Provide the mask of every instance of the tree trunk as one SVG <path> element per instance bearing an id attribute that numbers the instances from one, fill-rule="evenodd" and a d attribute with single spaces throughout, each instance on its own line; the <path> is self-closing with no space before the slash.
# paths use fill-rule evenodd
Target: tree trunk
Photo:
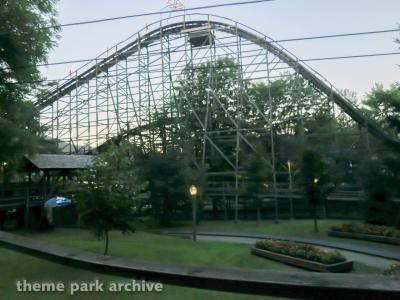
<path id="1" fill-rule="evenodd" d="M 104 255 L 107 255 L 108 254 L 109 242 L 109 234 L 108 229 L 105 233 L 105 246 Z"/>
<path id="2" fill-rule="evenodd" d="M 214 197 L 212 200 L 212 210 L 214 219 L 217 219 L 217 214 L 218 210 L 217 205 L 217 201 Z"/>
<path id="3" fill-rule="evenodd" d="M 4 228 L 4 224 L 6 219 L 6 215 L 5 211 L 0 211 L 0 230 L 3 230 Z"/>
<path id="4" fill-rule="evenodd" d="M 222 186 L 223 190 L 223 197 L 224 213 L 224 219 L 225 221 L 228 220 L 228 215 L 227 208 L 228 210 L 228 205 L 226 197 L 226 190 L 225 183 L 224 181 Z"/>
<path id="5" fill-rule="evenodd" d="M 315 203 L 313 206 L 314 223 L 314 232 L 316 233 L 318 232 L 317 217 L 317 211 Z"/>
<path id="6" fill-rule="evenodd" d="M 258 227 L 260 226 L 261 216 L 261 210 L 262 202 L 259 195 L 259 191 L 257 191 L 255 196 L 256 204 L 256 227 Z"/>

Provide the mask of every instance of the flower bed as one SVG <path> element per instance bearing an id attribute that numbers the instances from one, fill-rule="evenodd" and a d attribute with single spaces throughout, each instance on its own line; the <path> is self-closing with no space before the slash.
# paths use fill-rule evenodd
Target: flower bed
<path id="1" fill-rule="evenodd" d="M 339 252 L 335 250 L 333 251 L 327 251 L 317 247 L 291 242 L 267 239 L 255 243 L 254 247 L 251 248 L 251 252 L 256 255 L 280 261 L 284 263 L 311 270 L 323 272 L 342 272 L 351 270 L 353 265 L 352 261 L 346 261 L 346 258 Z"/>
<path id="2" fill-rule="evenodd" d="M 389 275 L 400 276 L 400 264 L 392 264 L 389 269 L 386 270 L 382 273 L 385 275 Z"/>
<path id="3" fill-rule="evenodd" d="M 387 226 L 373 225 L 363 224 L 351 223 L 349 224 L 344 224 L 336 225 L 332 226 L 332 230 L 336 231 L 345 232 L 356 233 L 381 236 L 400 238 L 400 230 L 395 229 Z"/>
<path id="4" fill-rule="evenodd" d="M 268 239 L 267 240 L 257 241 L 255 244 L 255 248 L 269 251 L 295 257 L 317 262 L 325 264 L 333 264 L 346 261 L 346 259 L 340 252 L 336 250 L 332 251 L 326 251 L 320 248 L 314 246 L 302 244 L 291 242 Z"/>
<path id="5" fill-rule="evenodd" d="M 339 237 L 359 239 L 392 244 L 400 244 L 400 230 L 385 226 L 349 223 L 351 224 L 346 224 L 334 225 L 328 235 Z"/>

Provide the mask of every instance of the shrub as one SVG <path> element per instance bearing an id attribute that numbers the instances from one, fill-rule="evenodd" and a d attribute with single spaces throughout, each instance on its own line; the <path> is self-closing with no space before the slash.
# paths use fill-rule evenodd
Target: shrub
<path id="1" fill-rule="evenodd" d="M 255 244 L 255 248 L 256 248 L 290 256 L 317 262 L 325 264 L 333 264 L 343 262 L 347 260 L 338 250 L 330 251 L 324 250 L 320 248 L 313 246 L 295 243 L 295 242 L 280 241 L 278 240 L 267 239 L 265 240 L 257 241 Z"/>
<path id="2" fill-rule="evenodd" d="M 382 273 L 385 275 L 393 275 L 400 276 L 400 264 L 392 264 L 389 269 L 386 270 Z"/>
<path id="3" fill-rule="evenodd" d="M 365 222 L 369 224 L 380 225 L 394 225 L 396 221 L 396 213 L 395 213 L 398 209 L 396 203 L 392 199 L 391 195 L 389 191 L 389 187 L 379 187 L 381 188 L 375 186 L 374 188 L 369 188 L 372 190 L 367 192 L 367 198 L 364 204 L 364 214 Z"/>
<path id="4" fill-rule="evenodd" d="M 400 209 L 399 212 L 397 214 L 396 218 L 395 227 L 398 229 L 400 229 Z"/>
<path id="5" fill-rule="evenodd" d="M 345 224 L 335 225 L 330 228 L 335 231 L 354 233 L 366 234 L 371 235 L 400 238 L 400 230 L 398 230 L 394 228 L 386 226 L 374 225 L 365 224 L 349 223 L 350 224 Z"/>
<path id="6" fill-rule="evenodd" d="M 396 185 L 396 180 L 388 175 L 389 171 L 385 165 L 385 159 L 381 160 L 373 157 L 366 167 L 367 172 L 364 176 L 365 200 L 363 203 L 364 221 L 369 224 L 378 225 L 394 226 L 396 222 L 396 216 L 399 210 L 398 205 L 393 200 L 396 193 L 394 188 Z"/>

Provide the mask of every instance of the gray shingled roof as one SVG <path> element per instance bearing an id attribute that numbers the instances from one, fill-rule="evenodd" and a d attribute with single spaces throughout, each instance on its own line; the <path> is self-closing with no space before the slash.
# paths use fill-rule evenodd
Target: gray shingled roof
<path id="1" fill-rule="evenodd" d="M 47 154 L 40 154 L 31 158 L 27 157 L 25 158 L 39 169 L 84 169 L 91 165 L 93 156 L 89 155 L 69 155 Z"/>

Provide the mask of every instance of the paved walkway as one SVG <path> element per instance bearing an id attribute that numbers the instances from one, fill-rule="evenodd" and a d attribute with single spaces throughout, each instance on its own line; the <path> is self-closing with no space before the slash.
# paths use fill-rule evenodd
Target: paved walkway
<path id="1" fill-rule="evenodd" d="M 115 274 L 123 276 L 160 281 L 164 283 L 191 287 L 245 293 L 286 297 L 318 299 L 386 299 L 400 299 L 400 282 L 399 277 L 376 276 L 306 272 L 272 272 L 256 270 L 238 269 L 222 269 L 203 267 L 189 267 L 140 262 L 130 259 L 107 256 L 51 244 L 41 241 L 5 232 L 0 231 L 0 245 L 2 245 L 38 256 L 42 258 L 53 260 L 64 264 L 93 269 L 98 272 Z"/>
<path id="2" fill-rule="evenodd" d="M 400 261 L 400 251 L 392 251 L 384 249 L 380 249 L 372 248 L 367 246 L 351 244 L 343 242 L 332 241 L 312 239 L 288 237 L 262 234 L 240 233 L 230 233 L 208 232 L 198 232 L 198 235 L 212 236 L 216 237 L 220 236 L 221 237 L 249 238 L 256 239 L 263 239 L 270 238 L 280 240 L 292 241 L 326 247 L 351 251 L 384 258 L 397 261 Z M 177 235 L 182 234 L 186 235 L 190 235 L 190 232 L 179 232 L 165 231 L 164 234 Z"/>
<path id="3" fill-rule="evenodd" d="M 345 250 L 342 248 L 330 246 L 322 245 L 324 243 L 312 243 L 308 242 L 307 244 L 311 244 L 316 245 L 324 249 L 330 250 L 335 249 L 340 249 L 342 254 L 349 260 L 357 262 L 373 267 L 378 268 L 383 270 L 389 268 L 393 264 L 399 262 L 392 258 L 388 259 L 381 256 L 377 256 L 373 254 L 366 254 L 359 251 Z M 235 236 L 234 234 L 225 235 L 221 233 L 198 233 L 198 239 L 200 240 L 217 241 L 235 243 L 250 244 L 254 244 L 258 240 L 260 240 L 260 237 Z M 184 233 L 168 233 L 176 236 L 191 237 L 191 233 L 186 232 Z M 281 237 L 277 239 L 284 240 L 292 240 L 294 239 L 284 238 Z M 262 236 L 262 238 L 266 238 L 268 236 Z M 300 241 L 301 239 L 296 239 L 296 241 Z"/>

